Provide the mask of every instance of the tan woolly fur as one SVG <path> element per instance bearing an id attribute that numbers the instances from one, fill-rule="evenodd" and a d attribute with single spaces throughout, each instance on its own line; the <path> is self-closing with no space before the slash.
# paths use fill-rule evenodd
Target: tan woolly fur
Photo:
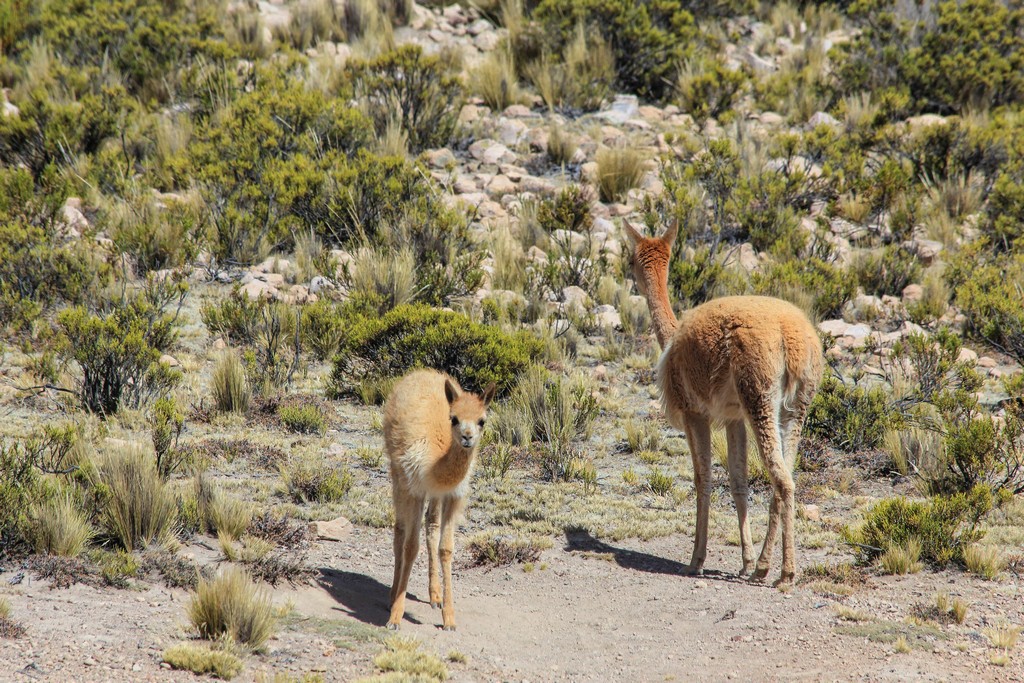
<path id="1" fill-rule="evenodd" d="M 454 378 L 434 370 L 416 370 L 403 377 L 394 387 L 385 405 L 383 428 L 386 454 L 389 458 L 395 516 L 394 539 L 395 567 L 390 599 L 391 607 L 388 629 L 397 629 L 404 615 L 406 595 L 411 569 L 419 550 L 419 531 L 426 511 L 430 602 L 433 607 L 441 607 L 444 630 L 455 630 L 454 605 L 451 574 L 455 518 L 463 507 L 488 407 L 496 391 L 492 382 L 481 396 L 463 390 Z M 443 602 L 439 573 L 439 561 L 444 583 Z"/>
<path id="2" fill-rule="evenodd" d="M 756 296 L 732 296 L 712 300 L 675 317 L 668 296 L 668 264 L 679 225 L 675 223 L 659 238 L 645 238 L 627 221 L 624 228 L 634 246 L 632 269 L 635 281 L 648 302 L 656 335 L 663 350 L 656 372 L 668 423 L 685 432 L 692 458 L 697 502 L 697 524 L 689 573 L 702 574 L 706 553 L 710 501 L 711 423 L 723 423 L 726 427 L 729 482 L 738 517 L 743 566 L 740 573 L 761 581 L 767 576 L 780 525 L 782 534 L 782 573 L 777 585 L 791 583 L 795 577 L 794 484 L 792 475 L 803 422 L 822 377 L 824 365 L 821 343 L 812 324 L 800 309 L 780 299 Z M 755 568 L 747 510 L 748 482 L 746 428 L 744 421 L 749 423 L 773 486 L 767 533 Z"/>

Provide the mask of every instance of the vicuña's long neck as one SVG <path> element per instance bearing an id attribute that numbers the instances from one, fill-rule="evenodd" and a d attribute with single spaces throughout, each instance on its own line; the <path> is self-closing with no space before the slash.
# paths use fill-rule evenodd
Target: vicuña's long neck
<path id="1" fill-rule="evenodd" d="M 678 325 L 677 319 L 672 309 L 668 294 L 667 277 L 648 276 L 646 283 L 648 304 L 651 315 L 655 334 L 663 350 L 671 340 Z"/>
<path id="2" fill-rule="evenodd" d="M 443 457 L 437 461 L 433 468 L 435 480 L 445 486 L 453 487 L 459 484 L 465 477 L 469 469 L 474 453 L 474 449 L 466 449 L 459 444 L 453 443 Z"/>

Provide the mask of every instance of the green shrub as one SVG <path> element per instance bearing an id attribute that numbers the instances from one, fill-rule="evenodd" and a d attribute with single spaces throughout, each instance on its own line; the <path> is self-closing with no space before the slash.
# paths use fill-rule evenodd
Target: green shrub
<path id="1" fill-rule="evenodd" d="M 354 81 L 357 94 L 364 98 L 378 135 L 382 134 L 393 119 L 397 118 L 408 137 L 410 150 L 414 155 L 426 149 L 446 146 L 452 138 L 461 104 L 462 90 L 459 81 L 448 73 L 444 63 L 439 57 L 425 55 L 419 45 L 402 45 L 370 61 L 352 61 L 348 67 L 349 76 Z"/>
<path id="2" fill-rule="evenodd" d="M 954 290 L 954 303 L 966 317 L 965 328 L 966 332 L 991 344 L 1020 360 L 1024 360 L 1024 281 L 1024 255 L 1005 255 L 991 256 L 982 252 L 978 246 L 965 248 L 947 270 L 946 278 Z"/>
<path id="3" fill-rule="evenodd" d="M 452 374 L 469 390 L 480 391 L 493 380 L 501 392 L 509 391 L 516 379 L 542 351 L 542 341 L 525 332 L 507 334 L 493 327 L 473 322 L 462 314 L 438 310 L 423 305 L 402 305 L 382 316 L 352 315 L 335 360 L 330 389 L 335 396 L 351 393 L 359 381 L 398 376 L 415 367 L 429 367 Z"/>
<path id="4" fill-rule="evenodd" d="M 68 491 L 34 506 L 29 514 L 31 521 L 31 534 L 36 552 L 67 557 L 78 557 L 93 535 L 93 530 L 80 502 L 73 497 Z"/>
<path id="5" fill-rule="evenodd" d="M 0 546 L 4 549 L 14 549 L 26 542 L 29 528 L 28 512 L 32 506 L 44 503 L 49 495 L 36 468 L 37 456 L 24 442 L 10 441 L 6 439 L 0 440 Z"/>
<path id="6" fill-rule="evenodd" d="M 100 519 L 106 533 L 129 552 L 165 538 L 170 532 L 175 520 L 177 509 L 176 499 L 167 487 L 157 471 L 152 457 L 137 447 L 129 447 L 109 453 L 96 464 L 94 483 L 102 492 L 100 503 Z"/>
<path id="7" fill-rule="evenodd" d="M 64 310 L 58 316 L 58 348 L 62 358 L 75 361 L 81 369 L 78 391 L 79 398 L 86 409 L 102 415 L 114 414 L 123 405 L 134 407 L 142 403 L 148 396 L 166 391 L 180 379 L 180 374 L 159 363 L 159 349 L 150 342 L 157 341 L 152 324 L 171 326 L 170 318 L 160 316 L 143 316 L 134 306 L 119 306 L 107 314 L 94 315 L 79 307 Z"/>
<path id="8" fill-rule="evenodd" d="M 747 79 L 742 71 L 729 69 L 721 58 L 713 57 L 693 61 L 686 64 L 680 71 L 676 85 L 676 98 L 682 110 L 690 114 L 699 125 L 703 125 L 709 118 L 716 118 L 730 110 L 736 97 Z"/>
<path id="9" fill-rule="evenodd" d="M 345 497 L 353 485 L 353 475 L 347 470 L 342 470 L 320 458 L 304 457 L 295 460 L 281 468 L 281 475 L 288 492 L 296 502 L 337 502 Z"/>
<path id="10" fill-rule="evenodd" d="M 152 439 L 156 456 L 156 462 L 157 470 L 163 478 L 167 479 L 182 466 L 187 455 L 185 451 L 178 449 L 177 444 L 178 439 L 184 427 L 184 415 L 179 409 L 173 397 L 167 396 L 158 399 L 154 402 L 152 418 Z"/>
<path id="11" fill-rule="evenodd" d="M 533 18 L 540 23 L 555 53 L 574 39 L 582 24 L 588 34 L 599 33 L 609 44 L 614 55 L 617 74 L 616 87 L 621 91 L 635 93 L 644 98 L 661 99 L 671 92 L 677 65 L 693 53 L 702 40 L 693 16 L 679 0 L 584 0 L 571 2 L 567 0 L 542 0 L 533 12 Z"/>
<path id="12" fill-rule="evenodd" d="M 276 626 L 271 600 L 266 591 L 255 584 L 246 571 L 231 566 L 222 570 L 219 576 L 211 580 L 201 580 L 188 606 L 189 617 L 201 636 L 212 641 L 226 636 L 238 644 L 257 651 L 274 633 Z"/>
<path id="13" fill-rule="evenodd" d="M 760 294 L 790 298 L 805 296 L 810 300 L 811 313 L 818 318 L 834 318 L 840 316 L 844 305 L 853 298 L 857 286 L 855 276 L 842 268 L 815 257 L 773 263 L 761 273 L 752 274 L 751 283 L 755 292 Z"/>
<path id="14" fill-rule="evenodd" d="M 106 229 L 120 251 L 131 256 L 139 272 L 144 273 L 150 271 L 177 267 L 194 259 L 201 245 L 200 240 L 205 227 L 196 208 L 186 201 L 173 199 L 159 201 L 148 194 L 139 193 L 122 203 L 116 203 L 101 214 L 98 224 Z"/>
<path id="15" fill-rule="evenodd" d="M 321 298 L 314 303 L 303 306 L 301 313 L 301 332 L 303 345 L 311 350 L 315 360 L 324 361 L 334 357 L 343 334 L 344 318 L 337 305 L 325 298 Z"/>
<path id="16" fill-rule="evenodd" d="M 89 559 L 98 566 L 105 584 L 123 589 L 130 588 L 129 579 L 137 577 L 140 567 L 139 562 L 133 554 L 120 549 L 111 551 L 99 548 L 89 552 Z"/>
<path id="17" fill-rule="evenodd" d="M 886 245 L 880 250 L 874 250 L 856 262 L 854 267 L 858 281 L 867 293 L 879 296 L 888 295 L 899 296 L 905 287 L 919 279 L 921 271 L 921 267 L 916 256 L 911 250 L 899 245 Z"/>
<path id="18" fill-rule="evenodd" d="M 223 680 L 231 680 L 242 672 L 244 666 L 240 658 L 229 652 L 191 644 L 181 644 L 170 647 L 163 652 L 162 660 L 174 669 L 190 671 L 198 675 L 210 674 Z"/>
<path id="19" fill-rule="evenodd" d="M 981 520 L 992 508 L 993 502 L 991 491 L 986 487 L 978 487 L 967 494 L 962 493 L 951 496 L 937 496 L 923 502 L 896 498 L 882 500 L 867 512 L 863 523 L 857 528 L 845 527 L 842 533 L 846 541 L 857 545 L 857 553 L 862 561 L 871 562 L 893 547 L 907 547 L 908 543 L 916 541 L 921 547 L 921 559 L 934 566 L 943 567 L 952 562 L 962 563 L 966 547 L 981 538 L 983 533 L 978 527 Z"/>
<path id="20" fill-rule="evenodd" d="M 871 387 L 855 384 L 849 384 L 831 373 L 824 380 L 809 409 L 805 426 L 807 433 L 818 437 L 838 448 L 850 452 L 876 448 L 881 445 L 887 429 L 897 422 L 893 401 L 883 386 L 877 385 Z"/>
<path id="21" fill-rule="evenodd" d="M 986 219 L 982 226 L 983 230 L 995 248 L 1004 251 L 1010 251 L 1024 236 L 1024 190 L 1019 178 L 1007 173 L 1003 173 L 998 176 L 989 195 L 986 210 Z"/>
<path id="22" fill-rule="evenodd" d="M 322 434 L 326 428 L 326 417 L 323 410 L 318 405 L 281 405 L 278 410 L 278 416 L 281 421 L 290 431 L 305 434 Z"/>

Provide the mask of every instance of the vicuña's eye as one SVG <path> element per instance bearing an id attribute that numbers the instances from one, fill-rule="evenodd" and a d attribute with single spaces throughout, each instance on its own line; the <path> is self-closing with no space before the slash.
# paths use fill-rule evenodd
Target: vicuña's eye
<path id="1" fill-rule="evenodd" d="M 481 428 L 484 427 L 485 423 L 485 419 L 483 418 L 481 418 L 478 422 L 478 424 Z"/>
<path id="2" fill-rule="evenodd" d="M 457 416 L 452 416 L 451 418 L 451 422 L 452 426 L 456 426 L 459 424 L 459 420 Z"/>

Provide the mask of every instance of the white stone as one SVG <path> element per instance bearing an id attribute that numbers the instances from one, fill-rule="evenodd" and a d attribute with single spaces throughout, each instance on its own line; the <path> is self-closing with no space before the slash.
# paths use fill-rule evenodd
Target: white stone
<path id="1" fill-rule="evenodd" d="M 610 327 L 616 329 L 621 328 L 621 319 L 620 315 L 614 306 L 605 304 L 597 306 L 593 310 L 597 324 L 602 328 Z"/>
<path id="2" fill-rule="evenodd" d="M 351 522 L 345 517 L 340 517 L 327 521 L 319 521 L 313 522 L 313 526 L 318 539 L 337 542 L 345 540 L 351 535 L 353 526 Z"/>
<path id="3" fill-rule="evenodd" d="M 639 114 L 638 98 L 633 95 L 621 95 L 616 95 L 609 109 L 600 112 L 594 117 L 614 124 L 621 125 Z"/>
<path id="4" fill-rule="evenodd" d="M 163 354 L 159 359 L 159 363 L 167 365 L 173 368 L 180 367 L 181 365 L 179 361 L 171 355 L 167 354 Z"/>
<path id="5" fill-rule="evenodd" d="M 818 111 L 808 119 L 808 128 L 814 128 L 820 125 L 824 125 L 835 128 L 840 127 L 842 124 L 833 116 L 825 112 Z"/>
<path id="6" fill-rule="evenodd" d="M 902 301 L 905 303 L 912 303 L 920 301 L 923 297 L 924 292 L 922 286 L 918 284 L 910 284 L 905 287 L 902 292 Z"/>
<path id="7" fill-rule="evenodd" d="M 245 296 L 254 301 L 262 299 L 276 299 L 278 290 L 266 282 L 254 279 L 243 286 L 238 290 Z"/>
<path id="8" fill-rule="evenodd" d="M 842 320 L 836 319 L 834 320 L 827 320 L 818 323 L 818 328 L 822 331 L 835 337 L 844 336 L 850 325 Z"/>

